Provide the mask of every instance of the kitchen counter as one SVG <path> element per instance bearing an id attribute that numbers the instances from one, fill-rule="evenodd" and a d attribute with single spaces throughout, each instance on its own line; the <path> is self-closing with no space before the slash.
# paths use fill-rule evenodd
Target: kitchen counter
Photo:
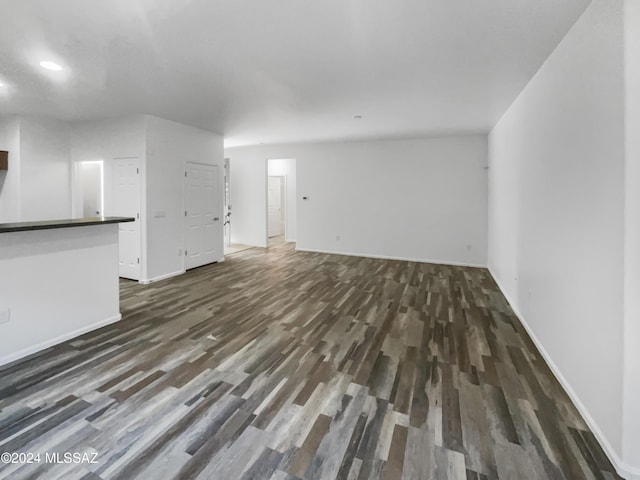
<path id="1" fill-rule="evenodd" d="M 93 330 L 100 328 L 121 319 L 119 300 L 119 223 L 135 220 L 127 217 L 96 217 L 91 218 L 0 224 L 0 365 L 7 364 Z"/>
<path id="2" fill-rule="evenodd" d="M 75 227 L 82 226 L 89 226 L 116 223 L 132 222 L 136 219 L 129 217 L 87 217 L 85 218 L 66 219 L 56 220 L 39 221 L 8 223 L 0 223 L 0 233 L 38 230 Z"/>

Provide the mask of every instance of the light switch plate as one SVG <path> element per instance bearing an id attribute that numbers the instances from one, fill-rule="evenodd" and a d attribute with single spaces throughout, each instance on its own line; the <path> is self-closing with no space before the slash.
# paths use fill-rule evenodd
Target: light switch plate
<path id="1" fill-rule="evenodd" d="M 7 323 L 10 321 L 10 309 L 8 308 L 4 309 L 1 309 L 0 312 L 0 324 Z"/>

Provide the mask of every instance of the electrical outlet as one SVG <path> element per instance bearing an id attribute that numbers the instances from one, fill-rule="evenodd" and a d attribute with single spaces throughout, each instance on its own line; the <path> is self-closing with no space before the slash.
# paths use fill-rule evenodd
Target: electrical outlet
<path id="1" fill-rule="evenodd" d="M 182 250 L 180 247 L 178 250 L 178 256 L 182 256 L 183 255 Z"/>
<path id="2" fill-rule="evenodd" d="M 340 235 L 336 235 L 336 241 L 340 241 L 341 238 Z"/>
<path id="3" fill-rule="evenodd" d="M 0 324 L 7 323 L 10 321 L 10 310 L 11 309 L 8 308 L 0 310 Z"/>

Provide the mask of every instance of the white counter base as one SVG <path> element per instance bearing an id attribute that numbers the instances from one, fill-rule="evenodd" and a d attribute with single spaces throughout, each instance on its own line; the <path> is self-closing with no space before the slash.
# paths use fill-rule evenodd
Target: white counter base
<path id="1" fill-rule="evenodd" d="M 121 319 L 119 308 L 118 245 L 118 224 L 99 225 L 5 233 L 0 233 L 0 319 L 5 318 L 9 309 L 9 321 L 0 325 L 0 365 L 9 363 L 49 347 Z"/>

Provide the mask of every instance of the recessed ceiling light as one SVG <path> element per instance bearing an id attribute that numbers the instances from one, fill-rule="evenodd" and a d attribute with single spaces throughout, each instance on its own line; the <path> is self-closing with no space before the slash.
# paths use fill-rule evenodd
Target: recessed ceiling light
<path id="1" fill-rule="evenodd" d="M 40 61 L 40 66 L 48 70 L 55 71 L 59 71 L 63 70 L 63 67 L 56 63 L 51 61 Z"/>

